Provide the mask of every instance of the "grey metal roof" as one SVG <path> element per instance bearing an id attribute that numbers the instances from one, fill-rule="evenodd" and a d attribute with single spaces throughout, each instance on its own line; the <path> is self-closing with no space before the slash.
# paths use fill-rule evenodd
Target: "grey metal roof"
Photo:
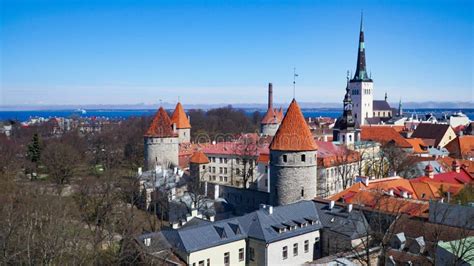
<path id="1" fill-rule="evenodd" d="M 315 207 L 312 201 L 300 201 L 298 202 L 283 206 L 273 207 L 273 213 L 271 214 L 263 210 L 259 210 L 237 218 L 249 237 L 261 240 L 267 243 L 277 241 L 313 231 L 318 230 L 322 227 Z M 295 221 L 307 221 L 307 227 L 297 227 L 293 230 L 287 230 L 279 234 L 275 228 L 287 228 L 289 224 L 296 225 Z M 312 225 L 309 221 L 316 221 Z"/>
<path id="2" fill-rule="evenodd" d="M 378 110 L 385 111 L 391 111 L 392 109 L 387 101 L 383 100 L 373 100 L 373 110 L 376 111 L 380 111 Z"/>
<path id="3" fill-rule="evenodd" d="M 329 208 L 329 204 L 325 202 L 319 202 L 315 201 L 314 203 L 316 207 L 323 226 L 327 229 L 346 236 L 352 239 L 356 239 L 367 234 L 370 229 L 367 221 L 364 215 L 359 211 L 354 209 L 349 213 L 346 208 L 336 205 L 331 209 Z"/>
<path id="4" fill-rule="evenodd" d="M 186 253 L 190 253 L 196 251 L 240 240 L 246 238 L 246 234 L 235 219 L 229 219 L 211 223 L 204 223 L 199 225 L 181 228 L 176 230 L 172 229 L 162 231 L 164 235 L 175 248 Z M 235 226 L 233 230 L 230 224 L 239 226 L 240 230 L 235 233 Z"/>

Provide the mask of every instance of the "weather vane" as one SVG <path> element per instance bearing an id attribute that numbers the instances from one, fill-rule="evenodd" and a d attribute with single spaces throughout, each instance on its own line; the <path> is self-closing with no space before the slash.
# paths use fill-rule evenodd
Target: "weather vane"
<path id="1" fill-rule="evenodd" d="M 295 100 L 295 93 L 296 81 L 296 77 L 300 76 L 296 73 L 296 68 L 294 67 L 293 83 L 293 97 Z"/>

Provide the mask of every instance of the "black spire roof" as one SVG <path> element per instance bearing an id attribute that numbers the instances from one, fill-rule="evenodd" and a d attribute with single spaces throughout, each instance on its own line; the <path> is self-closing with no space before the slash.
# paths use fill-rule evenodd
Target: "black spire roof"
<path id="1" fill-rule="evenodd" d="M 354 76 L 351 82 L 358 81 L 363 81 L 372 82 L 372 80 L 368 75 L 366 66 L 365 49 L 364 40 L 363 19 L 363 14 L 361 14 L 360 31 L 359 37 L 359 41 L 358 54 L 356 71 Z"/>
<path id="2" fill-rule="evenodd" d="M 352 101 L 349 86 L 349 76 L 348 74 L 347 79 L 346 92 L 343 103 L 344 107 L 343 115 L 337 119 L 335 126 L 335 128 L 340 129 L 338 130 L 353 129 L 355 126 L 355 121 L 352 114 Z"/>

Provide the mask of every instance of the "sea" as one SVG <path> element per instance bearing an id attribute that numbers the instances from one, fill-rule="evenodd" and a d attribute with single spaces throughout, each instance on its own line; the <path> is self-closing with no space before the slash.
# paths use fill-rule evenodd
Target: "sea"
<path id="1" fill-rule="evenodd" d="M 13 120 L 22 122 L 27 121 L 32 118 L 36 118 L 40 117 L 44 118 L 65 117 L 82 117 L 86 118 L 97 117 L 106 118 L 114 120 L 119 119 L 125 119 L 130 117 L 153 116 L 157 111 L 153 109 L 135 109 L 131 110 L 123 109 L 90 109 L 81 111 L 79 110 L 49 110 L 19 111 L 0 111 L 0 121 L 4 121 Z M 419 117 L 432 113 L 439 117 L 447 113 L 447 115 L 460 112 L 468 116 L 471 121 L 474 120 L 474 108 L 464 109 L 453 109 L 419 108 L 417 109 L 408 109 L 404 110 L 404 114 L 415 115 Z M 303 107 L 302 111 L 304 116 L 313 118 L 320 117 L 326 117 L 337 118 L 342 114 L 342 110 L 337 108 L 318 108 L 304 109 Z M 249 115 L 258 110 L 263 115 L 266 110 L 258 109 L 242 109 Z"/>

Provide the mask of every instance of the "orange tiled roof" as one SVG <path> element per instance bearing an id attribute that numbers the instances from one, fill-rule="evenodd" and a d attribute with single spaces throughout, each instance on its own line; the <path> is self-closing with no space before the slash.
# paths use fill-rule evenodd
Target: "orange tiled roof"
<path id="1" fill-rule="evenodd" d="M 317 146 L 314 140 L 309 128 L 297 103 L 295 99 L 293 99 L 281 124 L 272 141 L 270 145 L 270 150 L 293 151 L 304 151 L 317 150 Z"/>
<path id="2" fill-rule="evenodd" d="M 409 142 L 398 133 L 393 127 L 389 126 L 361 126 L 361 139 L 364 140 L 380 142 L 380 143 L 385 144 L 392 141 L 399 147 L 404 148 L 410 148 L 413 146 Z"/>
<path id="3" fill-rule="evenodd" d="M 453 159 L 454 158 L 446 157 L 440 157 L 436 159 L 445 170 L 450 171 Z M 457 159 L 459 160 L 457 160 L 473 177 L 474 175 L 474 161 Z"/>
<path id="4" fill-rule="evenodd" d="M 426 145 L 421 138 L 413 138 L 409 139 L 404 139 L 413 147 L 414 153 L 428 153 L 428 151 L 423 149 L 422 147 L 426 147 Z"/>
<path id="5" fill-rule="evenodd" d="M 205 164 L 209 163 L 209 160 L 207 156 L 201 151 L 196 151 L 191 157 L 189 162 L 191 163 L 200 164 Z"/>
<path id="6" fill-rule="evenodd" d="M 175 123 L 177 129 L 182 129 L 191 128 L 190 122 L 189 121 L 183 108 L 183 107 L 180 102 L 178 102 L 172 115 L 171 119 L 171 123 Z"/>
<path id="7" fill-rule="evenodd" d="M 270 160 L 269 154 L 267 154 L 263 153 L 259 154 L 259 156 L 257 160 L 258 163 L 268 164 Z"/>
<path id="8" fill-rule="evenodd" d="M 261 122 L 261 124 L 277 124 L 281 122 L 281 117 L 279 111 L 275 109 L 271 108 L 269 108 L 263 118 Z"/>
<path id="9" fill-rule="evenodd" d="M 359 198 L 358 194 L 365 191 L 379 192 L 383 192 L 387 193 L 392 191 L 395 198 L 404 198 L 403 195 L 405 191 L 409 199 L 426 201 L 432 199 L 438 199 L 444 196 L 439 193 L 441 190 L 445 191 L 449 191 L 452 195 L 456 195 L 465 185 L 460 184 L 441 182 L 437 180 L 426 177 L 421 177 L 414 179 L 406 179 L 399 177 L 390 177 L 388 178 L 378 179 L 369 181 L 368 185 L 361 182 L 357 182 L 345 190 L 330 197 L 333 200 L 340 200 L 342 199 L 346 202 L 350 203 L 354 200 Z"/>
<path id="10" fill-rule="evenodd" d="M 145 135 L 147 136 L 158 137 L 176 137 L 176 135 L 173 131 L 172 128 L 171 121 L 167 113 L 163 108 L 164 107 L 160 107 L 152 121 L 152 122 L 150 126 Z"/>

